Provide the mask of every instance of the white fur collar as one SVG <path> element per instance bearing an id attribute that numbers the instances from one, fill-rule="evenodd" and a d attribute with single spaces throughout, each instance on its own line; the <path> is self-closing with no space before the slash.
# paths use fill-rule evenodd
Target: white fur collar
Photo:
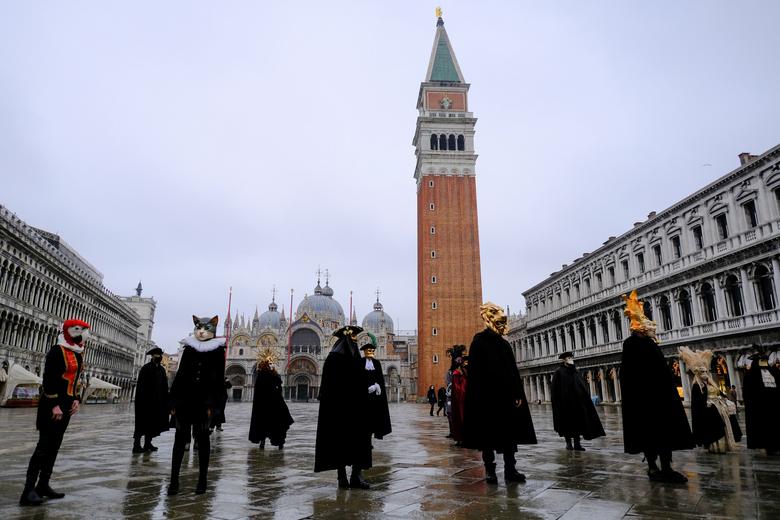
<path id="1" fill-rule="evenodd" d="M 200 341 L 193 336 L 189 336 L 180 341 L 181 344 L 188 346 L 199 352 L 207 352 L 212 351 L 220 347 L 225 345 L 225 337 L 217 337 L 204 341 Z"/>
<path id="2" fill-rule="evenodd" d="M 68 344 L 64 337 L 64 334 L 59 334 L 58 339 L 58 345 L 68 349 L 76 353 L 83 353 L 84 347 L 78 345 L 72 344 L 74 345 Z"/>

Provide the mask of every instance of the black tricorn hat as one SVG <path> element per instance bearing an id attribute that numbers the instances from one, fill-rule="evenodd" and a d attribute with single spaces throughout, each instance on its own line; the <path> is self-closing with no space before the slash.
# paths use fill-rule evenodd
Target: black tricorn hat
<path id="1" fill-rule="evenodd" d="M 559 359 L 563 360 L 564 359 L 568 357 L 574 357 L 572 352 L 568 351 L 570 352 L 565 352 L 559 355 Z"/>
<path id="2" fill-rule="evenodd" d="M 349 325 L 336 330 L 332 335 L 338 338 L 351 337 L 356 335 L 363 331 L 361 327 Z"/>
<path id="3" fill-rule="evenodd" d="M 163 355 L 163 352 L 161 348 L 159 347 L 155 347 L 146 352 L 146 355 L 152 355 L 156 354 Z"/>

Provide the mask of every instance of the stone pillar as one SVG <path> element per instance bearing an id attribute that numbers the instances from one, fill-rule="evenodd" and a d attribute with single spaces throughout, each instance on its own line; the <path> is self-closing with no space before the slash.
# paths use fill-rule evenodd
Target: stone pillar
<path id="1" fill-rule="evenodd" d="M 719 281 L 714 282 L 714 287 L 717 309 L 717 316 L 718 320 L 723 320 L 729 316 L 728 307 L 726 302 L 725 293 L 725 289 L 721 285 Z"/>
<path id="2" fill-rule="evenodd" d="M 543 401 L 546 402 L 550 402 L 551 400 L 551 395 L 549 383 L 549 378 L 547 374 L 546 374 L 541 377 L 543 377 L 544 397 Z"/>
<path id="3" fill-rule="evenodd" d="M 742 390 L 742 385 L 734 366 L 733 354 L 729 352 L 724 354 L 724 357 L 726 361 L 728 373 L 730 384 L 736 386 L 737 401 L 743 401 Z"/>
<path id="4" fill-rule="evenodd" d="M 618 371 L 617 367 L 612 367 L 612 377 L 614 385 L 615 391 L 615 398 L 617 403 L 622 403 L 622 397 L 620 385 L 620 381 L 618 375 Z"/>
<path id="5" fill-rule="evenodd" d="M 742 285 L 742 289 L 746 315 L 754 314 L 757 309 L 753 285 L 752 281 L 749 279 L 746 267 L 741 267 L 740 270 Z"/>
<path id="6" fill-rule="evenodd" d="M 682 383 L 683 393 L 683 398 L 684 404 L 689 405 L 690 403 L 690 381 L 687 372 L 687 368 L 682 358 L 678 358 L 681 379 Z"/>
<path id="7" fill-rule="evenodd" d="M 539 376 L 533 376 L 534 382 L 533 392 L 534 394 L 533 401 L 535 402 L 539 400 L 540 400 Z"/>
<path id="8" fill-rule="evenodd" d="M 772 258 L 771 261 L 772 268 L 773 288 L 775 300 L 775 308 L 778 308 L 778 304 L 780 304 L 780 261 L 776 258 Z"/>
<path id="9" fill-rule="evenodd" d="M 591 368 L 587 374 L 590 396 L 592 397 L 598 394 L 596 393 L 594 378 L 593 371 Z"/>
<path id="10" fill-rule="evenodd" d="M 609 394 L 608 387 L 606 380 L 604 368 L 599 368 L 599 372 L 601 388 L 602 392 L 603 402 L 613 402 Z"/>
<path id="11" fill-rule="evenodd" d="M 693 286 L 688 286 L 687 288 L 690 294 L 691 300 L 692 315 L 693 321 L 692 325 L 701 324 L 702 322 L 700 305 L 701 303 L 701 297 L 697 293 Z"/>

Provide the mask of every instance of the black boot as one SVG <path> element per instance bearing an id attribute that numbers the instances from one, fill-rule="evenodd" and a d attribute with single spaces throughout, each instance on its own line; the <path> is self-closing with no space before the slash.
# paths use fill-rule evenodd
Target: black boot
<path id="1" fill-rule="evenodd" d="M 349 484 L 351 488 L 356 489 L 370 489 L 370 484 L 362 477 L 361 470 L 353 467 L 352 473 L 351 475 Z"/>
<path id="2" fill-rule="evenodd" d="M 579 435 L 574 438 L 574 450 L 577 451 L 585 451 L 585 449 L 581 444 Z"/>
<path id="3" fill-rule="evenodd" d="M 51 488 L 49 484 L 51 474 L 45 474 L 42 472 L 35 490 L 39 497 L 43 498 L 58 499 L 64 498 L 65 494 L 56 491 Z"/>
<path id="4" fill-rule="evenodd" d="M 350 488 L 350 484 L 347 476 L 345 467 L 342 466 L 337 469 L 338 486 L 339 488 L 346 489 Z"/>
<path id="5" fill-rule="evenodd" d="M 204 437 L 199 443 L 199 476 L 195 492 L 197 494 L 202 494 L 206 492 L 208 471 L 209 467 L 210 451 L 210 441 L 208 437 Z"/>
<path id="6" fill-rule="evenodd" d="M 660 456 L 661 466 L 661 470 L 660 472 L 661 480 L 668 483 L 684 483 L 688 482 L 687 477 L 671 468 L 671 455 L 667 456 Z"/>
<path id="7" fill-rule="evenodd" d="M 175 441 L 173 446 L 172 461 L 170 481 L 167 491 L 167 496 L 172 496 L 178 494 L 179 490 L 179 478 L 180 470 L 184 453 L 184 446 L 180 445 L 183 444 Z"/>
<path id="8" fill-rule="evenodd" d="M 153 452 L 158 451 L 158 447 L 154 446 L 151 442 L 147 442 L 143 447 L 143 451 L 148 452 Z"/>
<path id="9" fill-rule="evenodd" d="M 27 469 L 25 484 L 19 503 L 22 506 L 36 506 L 41 504 L 43 500 L 35 490 L 35 487 L 39 472 L 36 455 L 38 451 L 36 447 L 36 452 L 34 452 Z"/>
<path id="10" fill-rule="evenodd" d="M 132 453 L 137 454 L 142 453 L 145 451 L 142 447 L 140 443 L 140 438 L 134 438 L 133 448 L 132 449 Z"/>
<path id="11" fill-rule="evenodd" d="M 485 463 L 486 482 L 489 484 L 497 484 L 498 482 L 496 471 L 496 463 Z"/>
<path id="12" fill-rule="evenodd" d="M 265 439 L 263 439 L 259 444 L 259 449 L 264 450 L 265 446 Z"/>
<path id="13" fill-rule="evenodd" d="M 565 437 L 566 445 L 566 449 L 570 451 L 573 450 L 572 441 L 571 437 Z"/>

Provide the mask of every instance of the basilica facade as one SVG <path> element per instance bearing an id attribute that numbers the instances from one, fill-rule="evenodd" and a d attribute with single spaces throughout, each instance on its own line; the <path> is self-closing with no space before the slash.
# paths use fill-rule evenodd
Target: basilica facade
<path id="1" fill-rule="evenodd" d="M 334 298 L 334 291 L 327 280 L 323 288 L 318 280 L 313 293 L 304 297 L 291 317 L 286 316 L 284 309 L 280 310 L 275 298 L 269 303 L 265 312 L 256 311 L 251 320 L 243 316 L 228 317 L 225 324 L 225 334 L 229 339 L 226 367 L 226 376 L 232 384 L 230 398 L 235 401 L 252 401 L 258 352 L 271 348 L 277 355 L 277 369 L 283 381 L 285 398 L 304 401 L 317 399 L 324 360 L 337 340 L 332 333 L 348 323 L 342 304 Z M 411 360 L 406 341 L 397 341 L 393 320 L 385 311 L 378 296 L 372 310 L 359 324 L 354 309 L 349 319 L 350 324 L 363 326 L 364 331 L 358 337 L 358 344 L 362 346 L 375 338 L 377 345 L 375 357 L 381 361 L 390 401 L 404 401 L 416 389 Z"/>
<path id="2" fill-rule="evenodd" d="M 645 314 L 657 322 L 659 343 L 677 380 L 681 397 L 687 402 L 690 396 L 690 383 L 683 360 L 678 357 L 678 346 L 714 350 L 712 371 L 722 388 L 735 385 L 739 400 L 742 396 L 742 366 L 747 354 L 759 346 L 770 351 L 780 348 L 780 309 L 777 304 L 780 287 L 780 145 L 760 155 L 740 154 L 740 166 L 660 213 L 652 213 L 619 237 L 609 237 L 600 248 L 579 258 L 524 292 L 527 315 L 512 320 L 509 339 L 516 353 L 527 396 L 534 401 L 549 401 L 551 377 L 559 363 L 558 354 L 572 350 L 576 363 L 590 385 L 590 394 L 607 403 L 621 402 L 619 378 L 622 343 L 629 333 L 628 320 L 623 314 L 622 295 L 636 289 L 645 307 Z"/>

